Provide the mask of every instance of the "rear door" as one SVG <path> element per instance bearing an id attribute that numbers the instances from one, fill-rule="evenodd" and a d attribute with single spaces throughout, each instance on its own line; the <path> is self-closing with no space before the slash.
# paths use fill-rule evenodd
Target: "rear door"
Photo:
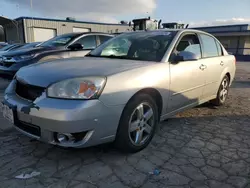
<path id="1" fill-rule="evenodd" d="M 206 77 L 205 87 L 203 93 L 203 98 L 205 99 L 210 97 L 214 95 L 216 95 L 218 89 L 217 87 L 219 82 L 221 81 L 220 78 L 224 68 L 223 55 L 222 49 L 220 45 L 215 38 L 207 34 L 200 33 L 199 36 L 201 41 L 202 47 L 202 61 L 206 68 L 204 72 L 204 73 Z"/>

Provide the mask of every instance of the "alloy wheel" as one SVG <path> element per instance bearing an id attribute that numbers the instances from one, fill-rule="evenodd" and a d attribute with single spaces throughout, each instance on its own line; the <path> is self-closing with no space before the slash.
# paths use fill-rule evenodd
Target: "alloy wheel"
<path id="1" fill-rule="evenodd" d="M 129 126 L 129 137 L 132 143 L 136 146 L 140 146 L 144 144 L 150 137 L 152 133 L 154 127 L 155 122 L 154 117 L 154 112 L 152 108 L 148 103 L 145 102 L 138 105 L 133 112 L 130 117 Z"/>
<path id="2" fill-rule="evenodd" d="M 221 90 L 219 96 L 222 103 L 224 103 L 226 100 L 228 93 L 228 88 L 229 84 L 227 79 L 225 77 L 221 84 Z"/>

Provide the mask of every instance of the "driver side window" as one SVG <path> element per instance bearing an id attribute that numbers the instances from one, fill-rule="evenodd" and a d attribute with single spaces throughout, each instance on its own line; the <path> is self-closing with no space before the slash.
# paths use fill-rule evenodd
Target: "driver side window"
<path id="1" fill-rule="evenodd" d="M 74 43 L 78 43 L 82 45 L 83 45 L 83 49 L 92 49 L 96 48 L 97 44 L 96 43 L 96 36 L 94 35 L 88 35 L 90 36 L 86 36 L 81 38 Z"/>
<path id="2" fill-rule="evenodd" d="M 201 58 L 201 45 L 199 40 L 197 36 L 198 35 L 192 34 L 188 34 L 183 36 L 174 50 L 171 56 L 171 59 L 178 55 L 180 52 L 185 51 L 194 53 L 199 58 Z"/>

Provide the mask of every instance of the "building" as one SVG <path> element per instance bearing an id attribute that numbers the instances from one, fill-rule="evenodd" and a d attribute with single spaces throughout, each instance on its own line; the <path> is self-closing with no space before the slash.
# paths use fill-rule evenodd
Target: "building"
<path id="1" fill-rule="evenodd" d="M 220 26 L 204 27 L 194 28 L 197 29 L 202 30 L 209 33 L 214 35 L 224 46 L 228 51 L 229 52 L 238 56 L 245 55 L 250 55 L 250 25 L 246 24 L 242 24 L 240 25 L 232 25 Z"/>
<path id="2" fill-rule="evenodd" d="M 100 32 L 113 33 L 122 32 L 126 31 L 130 29 L 129 25 L 125 24 L 116 24 L 104 23 L 90 22 L 76 21 L 73 19 L 68 18 L 65 20 L 53 19 L 41 18 L 21 17 L 14 20 L 8 22 L 6 21 L 2 24 L 0 18 L 0 25 L 3 25 L 5 33 L 5 40 L 8 42 L 22 42 L 20 43 L 29 42 L 36 42 L 45 41 L 55 36 L 67 33 L 76 32 Z"/>

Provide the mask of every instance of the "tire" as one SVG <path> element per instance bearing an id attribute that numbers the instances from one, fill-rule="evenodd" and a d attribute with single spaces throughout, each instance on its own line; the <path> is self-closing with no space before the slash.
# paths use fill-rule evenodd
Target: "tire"
<path id="1" fill-rule="evenodd" d="M 230 80 L 229 82 L 229 77 L 226 75 L 222 80 L 222 81 L 218 90 L 216 99 L 212 100 L 211 103 L 216 106 L 221 106 L 225 104 L 228 94 L 229 90 L 229 86 Z"/>
<path id="2" fill-rule="evenodd" d="M 117 148 L 124 152 L 133 153 L 137 152 L 143 149 L 148 146 L 152 139 L 155 133 L 155 131 L 159 121 L 158 117 L 158 110 L 157 106 L 155 102 L 151 96 L 147 94 L 141 93 L 132 98 L 125 107 L 122 114 L 119 124 L 116 137 L 115 144 Z M 142 116 L 143 113 L 143 118 Z"/>

